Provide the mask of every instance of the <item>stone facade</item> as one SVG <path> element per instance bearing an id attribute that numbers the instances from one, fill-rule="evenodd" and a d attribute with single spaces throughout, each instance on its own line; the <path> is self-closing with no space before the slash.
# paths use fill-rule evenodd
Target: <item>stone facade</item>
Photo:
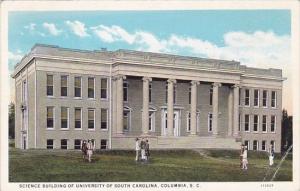
<path id="1" fill-rule="evenodd" d="M 280 151 L 281 133 L 282 87 L 283 76 L 280 69 L 262 69 L 246 67 L 235 61 L 228 61 L 124 50 L 110 51 L 86 51 L 66 49 L 55 46 L 41 45 L 35 45 L 16 67 L 13 75 L 16 87 L 16 147 L 25 149 L 32 148 L 47 148 L 78 149 L 81 140 L 93 139 L 97 149 L 133 149 L 135 137 L 147 137 L 152 148 L 223 148 L 238 149 L 241 142 L 249 144 L 250 150 L 267 150 L 270 144 L 274 144 L 276 153 Z"/>

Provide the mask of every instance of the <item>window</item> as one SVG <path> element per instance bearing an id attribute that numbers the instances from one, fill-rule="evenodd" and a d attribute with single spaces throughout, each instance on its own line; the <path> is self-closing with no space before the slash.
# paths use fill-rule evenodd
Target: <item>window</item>
<path id="1" fill-rule="evenodd" d="M 246 132 L 249 132 L 250 131 L 249 128 L 250 117 L 247 113 L 247 115 L 245 115 L 244 127 Z"/>
<path id="2" fill-rule="evenodd" d="M 91 130 L 95 129 L 95 109 L 88 109 L 88 129 Z"/>
<path id="3" fill-rule="evenodd" d="M 276 108 L 276 100 L 277 102 L 276 98 L 277 100 L 276 96 L 277 98 L 276 91 L 272 91 L 271 96 L 271 106 L 272 108 Z"/>
<path id="4" fill-rule="evenodd" d="M 27 101 L 27 85 L 26 81 L 23 81 L 22 94 L 22 101 L 25 102 Z"/>
<path id="5" fill-rule="evenodd" d="M 64 75 L 62 76 L 61 77 L 61 96 L 65 97 L 68 96 L 68 76 Z"/>
<path id="6" fill-rule="evenodd" d="M 129 126 L 130 124 L 129 125 L 130 119 L 130 112 L 128 111 L 123 111 L 123 129 L 124 131 L 128 131 L 129 130 Z"/>
<path id="7" fill-rule="evenodd" d="M 261 101 L 263 101 L 262 105 L 264 106 L 262 107 L 267 107 L 268 100 L 267 102 L 268 98 L 268 94 L 267 90 L 263 90 L 263 100 Z"/>
<path id="8" fill-rule="evenodd" d="M 241 131 L 241 123 L 242 125 L 241 121 L 242 119 L 241 118 L 241 114 L 239 114 L 239 120 L 238 131 Z"/>
<path id="9" fill-rule="evenodd" d="M 101 99 L 107 99 L 108 90 L 107 85 L 108 87 L 108 82 L 107 78 L 102 78 L 101 81 L 101 93 L 100 91 L 101 95 Z"/>
<path id="10" fill-rule="evenodd" d="M 101 139 L 100 144 L 100 149 L 104 150 L 107 149 L 107 140 L 105 139 Z"/>
<path id="11" fill-rule="evenodd" d="M 245 89 L 245 101 L 244 99 L 245 103 L 245 106 L 250 106 L 250 93 L 249 89 Z"/>
<path id="12" fill-rule="evenodd" d="M 152 84 L 153 83 L 149 82 L 149 103 L 153 102 L 152 101 Z"/>
<path id="13" fill-rule="evenodd" d="M 74 97 L 81 97 L 81 77 L 75 77 L 74 80 Z"/>
<path id="14" fill-rule="evenodd" d="M 154 129 L 155 123 L 155 112 L 153 111 L 149 111 L 149 131 L 154 131 L 155 127 Z"/>
<path id="15" fill-rule="evenodd" d="M 191 87 L 189 87 L 189 92 L 188 96 L 189 104 L 191 104 Z"/>
<path id="16" fill-rule="evenodd" d="M 255 140 L 253 142 L 253 150 L 258 150 L 258 142 L 259 141 Z"/>
<path id="17" fill-rule="evenodd" d="M 210 91 L 209 94 L 210 94 L 209 97 L 210 101 L 209 102 L 211 106 L 213 103 L 213 87 L 211 87 L 209 91 Z"/>
<path id="18" fill-rule="evenodd" d="M 241 105 L 241 88 L 239 88 L 239 105 Z"/>
<path id="19" fill-rule="evenodd" d="M 128 81 L 124 81 L 123 84 L 123 101 L 126 101 L 127 103 L 128 99 Z"/>
<path id="20" fill-rule="evenodd" d="M 103 130 L 107 130 L 108 126 L 108 109 L 101 109 L 101 129 Z"/>
<path id="21" fill-rule="evenodd" d="M 258 115 L 254 115 L 253 118 L 253 130 L 254 132 L 258 132 L 259 120 L 259 116 Z"/>
<path id="22" fill-rule="evenodd" d="M 262 151 L 266 151 L 266 141 L 264 139 L 261 144 L 263 145 L 261 147 Z"/>
<path id="23" fill-rule="evenodd" d="M 191 130 L 191 114 L 192 113 L 188 112 L 187 117 L 187 132 L 190 132 Z"/>
<path id="24" fill-rule="evenodd" d="M 267 132 L 267 116 L 265 115 L 261 116 L 263 117 L 262 120 L 262 132 Z"/>
<path id="25" fill-rule="evenodd" d="M 165 89 L 165 101 L 167 104 L 168 100 L 168 83 L 166 80 Z"/>
<path id="26" fill-rule="evenodd" d="M 270 131 L 273 132 L 275 132 L 276 126 L 276 116 L 272 115 L 271 118 L 271 127 Z"/>
<path id="27" fill-rule="evenodd" d="M 213 115 L 214 114 L 210 113 L 208 115 L 208 132 L 211 132 L 212 130 L 212 123 Z"/>
<path id="28" fill-rule="evenodd" d="M 176 91 L 177 87 L 175 83 L 173 86 L 173 104 L 177 103 L 176 102 Z"/>
<path id="29" fill-rule="evenodd" d="M 95 86 L 95 78 L 91 77 L 89 77 L 88 80 L 88 98 L 95 98 L 95 90 L 94 92 Z"/>
<path id="30" fill-rule="evenodd" d="M 275 151 L 275 142 L 276 141 L 272 140 L 271 139 L 270 144 L 273 148 Z"/>
<path id="31" fill-rule="evenodd" d="M 75 139 L 74 142 L 74 149 L 76 150 L 81 149 L 81 139 Z"/>
<path id="32" fill-rule="evenodd" d="M 69 127 L 69 108 L 65 107 L 61 107 L 61 128 L 64 129 L 68 129 Z"/>
<path id="33" fill-rule="evenodd" d="M 68 142 L 67 139 L 61 139 L 61 149 L 67 149 L 68 148 L 67 143 Z"/>
<path id="34" fill-rule="evenodd" d="M 256 89 L 254 91 L 254 107 L 259 107 L 259 91 L 260 90 Z"/>
<path id="35" fill-rule="evenodd" d="M 47 75 L 47 96 L 53 96 L 54 95 L 53 90 L 53 75 Z"/>
<path id="36" fill-rule="evenodd" d="M 82 109 L 80 108 L 75 108 L 75 129 L 81 129 L 82 127 Z"/>
<path id="37" fill-rule="evenodd" d="M 54 147 L 54 140 L 52 139 L 47 139 L 47 149 L 53 149 Z"/>
<path id="38" fill-rule="evenodd" d="M 251 149 L 250 148 L 250 141 L 249 140 L 245 140 L 244 143 L 245 146 L 247 146 L 247 150 Z"/>
<path id="39" fill-rule="evenodd" d="M 47 107 L 47 128 L 50 129 L 54 128 L 54 107 Z"/>

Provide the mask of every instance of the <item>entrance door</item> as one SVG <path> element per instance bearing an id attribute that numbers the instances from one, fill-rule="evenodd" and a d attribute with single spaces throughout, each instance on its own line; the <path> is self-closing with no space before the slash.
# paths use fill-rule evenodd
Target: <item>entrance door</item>
<path id="1" fill-rule="evenodd" d="M 174 111 L 174 112 L 173 116 L 174 114 L 173 130 L 174 136 L 180 136 L 179 119 L 179 111 Z M 167 115 L 167 110 L 163 110 L 162 117 L 162 136 L 166 136 L 167 135 L 168 127 L 167 128 L 168 124 L 167 119 L 168 113 Z"/>

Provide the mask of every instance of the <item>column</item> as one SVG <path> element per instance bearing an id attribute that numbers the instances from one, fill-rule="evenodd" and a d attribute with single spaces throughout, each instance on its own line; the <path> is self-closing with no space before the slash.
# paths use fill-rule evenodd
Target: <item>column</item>
<path id="1" fill-rule="evenodd" d="M 197 121 L 197 85 L 200 83 L 196 81 L 192 81 L 191 84 L 191 113 L 190 118 L 191 116 L 191 128 L 190 135 L 196 135 Z"/>
<path id="2" fill-rule="evenodd" d="M 174 99 L 173 93 L 174 89 L 174 83 L 176 83 L 176 80 L 172 79 L 168 79 L 168 95 L 167 112 L 167 127 L 168 131 L 167 134 L 168 136 L 172 136 L 174 135 L 174 131 L 173 127 L 174 123 L 174 105 L 173 107 Z"/>
<path id="3" fill-rule="evenodd" d="M 219 107 L 218 102 L 218 97 L 219 87 L 222 85 L 219 83 L 213 83 L 213 119 L 212 123 L 213 131 L 213 135 L 217 135 L 218 133 L 218 120 L 219 110 L 218 105 Z"/>
<path id="4" fill-rule="evenodd" d="M 232 127 L 233 125 L 232 121 L 233 117 L 233 92 L 232 87 L 229 87 L 228 103 L 228 136 L 232 136 L 232 129 L 233 129 Z"/>
<path id="5" fill-rule="evenodd" d="M 149 126 L 149 81 L 151 81 L 151 78 L 147 77 L 144 77 L 143 80 L 143 104 L 142 121 L 142 133 L 144 134 L 148 134 Z"/>
<path id="6" fill-rule="evenodd" d="M 122 134 L 123 132 L 123 110 L 124 106 L 123 101 L 123 79 L 127 79 L 126 78 L 125 76 L 118 76 L 116 80 L 117 82 L 117 98 L 116 102 L 117 108 L 117 129 L 116 133 L 118 134 Z"/>
<path id="7" fill-rule="evenodd" d="M 235 85 L 233 91 L 233 130 L 234 136 L 238 136 L 238 129 L 239 127 L 238 128 L 239 122 L 239 98 L 240 100 L 239 95 L 239 86 L 237 85 Z"/>

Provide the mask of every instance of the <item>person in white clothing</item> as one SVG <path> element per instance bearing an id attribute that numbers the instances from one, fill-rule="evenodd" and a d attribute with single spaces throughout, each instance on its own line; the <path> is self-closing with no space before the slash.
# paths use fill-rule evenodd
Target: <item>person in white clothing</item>
<path id="1" fill-rule="evenodd" d="M 142 138 L 141 143 L 141 160 L 144 161 L 146 160 L 145 145 L 146 147 L 145 143 L 146 145 L 144 138 Z"/>
<path id="2" fill-rule="evenodd" d="M 247 157 L 247 146 L 245 146 L 244 149 L 242 157 L 242 168 L 243 170 L 247 170 L 248 169 L 247 166 L 248 162 Z"/>
<path id="3" fill-rule="evenodd" d="M 269 164 L 271 167 L 274 163 L 274 150 L 272 144 L 269 150 Z"/>
<path id="4" fill-rule="evenodd" d="M 138 161 L 140 158 L 140 148 L 141 150 L 140 145 L 139 138 L 136 138 L 135 148 L 136 152 L 136 156 L 135 160 Z"/>
<path id="5" fill-rule="evenodd" d="M 93 156 L 94 145 L 92 141 L 90 140 L 88 140 L 87 147 L 87 149 L 88 161 L 91 162 L 92 154 Z"/>

